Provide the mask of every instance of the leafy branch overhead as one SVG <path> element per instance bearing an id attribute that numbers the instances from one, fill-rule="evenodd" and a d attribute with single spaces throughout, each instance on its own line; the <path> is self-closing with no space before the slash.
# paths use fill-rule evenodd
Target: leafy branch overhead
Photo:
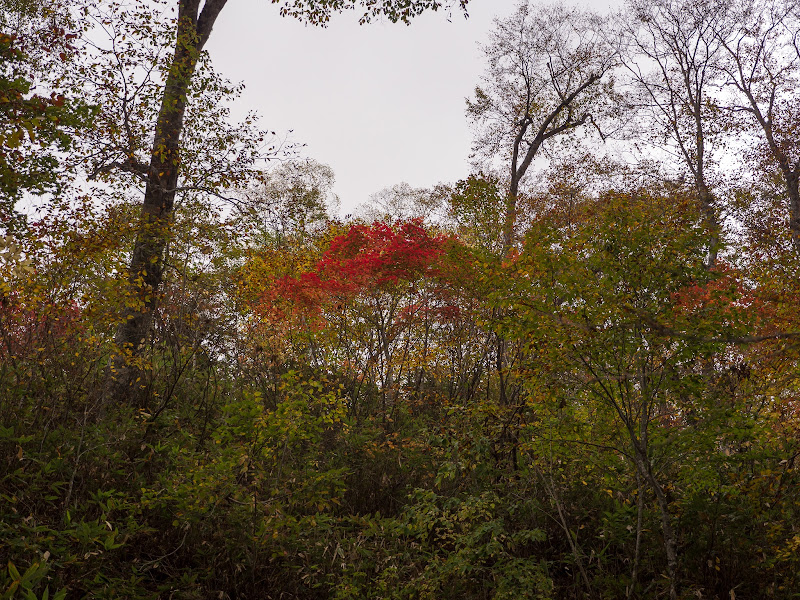
<path id="1" fill-rule="evenodd" d="M 454 4 L 466 14 L 468 0 L 421 0 L 269 0 L 275 4 L 280 4 L 280 10 L 282 15 L 294 17 L 311 24 L 324 26 L 329 22 L 332 15 L 345 10 L 352 10 L 362 12 L 359 23 L 366 24 L 379 17 L 384 17 L 393 22 L 402 22 L 408 24 L 416 17 L 427 11 L 437 11 L 441 9 L 451 10 Z"/>

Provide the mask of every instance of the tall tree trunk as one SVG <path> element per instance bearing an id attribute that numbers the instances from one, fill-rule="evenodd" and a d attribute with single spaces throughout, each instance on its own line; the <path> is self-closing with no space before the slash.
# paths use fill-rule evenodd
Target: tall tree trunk
<path id="1" fill-rule="evenodd" d="M 173 210 L 180 168 L 180 140 L 183 128 L 187 96 L 200 53 L 207 40 L 216 19 L 227 0 L 207 0 L 200 12 L 200 0 L 179 0 L 175 49 L 163 93 L 152 146 L 145 193 L 137 229 L 137 234 L 128 271 L 128 300 L 115 336 L 118 352 L 113 358 L 106 381 L 105 394 L 107 399 L 140 400 L 143 388 L 140 358 L 151 330 L 158 292 L 164 273 L 164 252 L 172 235 Z"/>
<path id="2" fill-rule="evenodd" d="M 747 109 L 753 116 L 761 127 L 769 149 L 774 159 L 778 164 L 787 193 L 789 204 L 789 225 L 791 241 L 795 251 L 800 255 L 800 161 L 792 161 L 790 157 L 784 150 L 779 139 L 776 139 L 771 112 L 773 108 L 771 103 L 765 115 L 743 75 L 741 81 L 737 82 L 737 87 L 743 92 L 749 103 Z"/>
<path id="3" fill-rule="evenodd" d="M 717 262 L 720 242 L 720 226 L 719 221 L 714 203 L 714 199 L 703 178 L 700 178 L 697 183 L 697 187 L 700 204 L 704 215 L 704 219 L 709 233 L 709 238 L 708 251 L 706 259 L 706 269 L 712 269 L 715 267 Z"/>
<path id="4" fill-rule="evenodd" d="M 643 529 L 644 497 L 644 483 L 638 469 L 636 470 L 637 488 L 637 522 L 632 571 L 631 572 L 630 583 L 626 588 L 626 600 L 630 600 L 635 592 L 637 584 L 639 564 L 641 552 L 641 544 Z"/>
<path id="5" fill-rule="evenodd" d="M 788 163 L 785 165 L 781 165 L 785 184 L 789 201 L 789 225 L 792 244 L 798 255 L 800 255 L 800 167 L 792 168 Z"/>
<path id="6" fill-rule="evenodd" d="M 678 600 L 678 567 L 677 538 L 672 525 L 672 520 L 669 509 L 669 502 L 663 489 L 653 473 L 650 462 L 647 456 L 643 454 L 641 446 L 637 445 L 634 450 L 636 466 L 639 473 L 649 485 L 655 496 L 661 519 L 661 526 L 670 588 L 669 595 L 671 600 Z"/>
<path id="7" fill-rule="evenodd" d="M 670 588 L 669 595 L 671 600 L 678 600 L 678 567 L 677 538 L 672 525 L 672 520 L 669 509 L 669 502 L 662 486 L 653 472 L 653 465 L 650 457 L 649 440 L 649 426 L 651 418 L 651 408 L 653 400 L 648 391 L 649 385 L 644 369 L 641 369 L 640 384 L 643 395 L 643 402 L 640 408 L 641 414 L 639 422 L 638 437 L 631 422 L 627 422 L 626 426 L 629 432 L 635 465 L 638 473 L 637 481 L 645 480 L 655 495 L 661 518 L 661 526 Z"/>
<path id="8" fill-rule="evenodd" d="M 703 126 L 702 96 L 699 90 L 696 95 L 696 102 L 692 105 L 695 117 L 696 153 L 696 163 L 692 167 L 690 155 L 686 155 L 690 168 L 694 171 L 695 185 L 700 205 L 709 234 L 709 245 L 706 260 L 706 269 L 713 269 L 716 265 L 720 241 L 720 226 L 713 196 L 707 184 L 705 174 L 705 134 Z"/>
<path id="9" fill-rule="evenodd" d="M 514 244 L 517 216 L 517 204 L 519 192 L 519 183 L 524 174 L 520 174 L 516 166 L 516 146 L 514 160 L 512 164 L 511 180 L 505 203 L 505 209 L 503 229 L 503 256 L 506 256 Z"/>

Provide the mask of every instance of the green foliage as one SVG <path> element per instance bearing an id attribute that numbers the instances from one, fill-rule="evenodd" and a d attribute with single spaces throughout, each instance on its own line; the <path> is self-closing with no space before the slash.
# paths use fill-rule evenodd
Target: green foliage
<path id="1" fill-rule="evenodd" d="M 489 254 L 496 254 L 503 248 L 499 233 L 502 229 L 505 208 L 499 180 L 495 177 L 481 174 L 471 176 L 457 183 L 449 200 L 450 217 L 454 222 L 460 238 L 471 247 L 481 250 Z"/>
<path id="2" fill-rule="evenodd" d="M 546 539 L 543 531 L 524 527 L 524 521 L 532 509 L 529 502 L 510 503 L 493 492 L 484 492 L 478 496 L 456 497 L 442 497 L 429 490 L 419 490 L 410 498 L 409 507 L 398 520 L 399 532 L 409 549 L 406 554 L 391 557 L 392 568 L 387 574 L 390 578 L 379 583 L 389 592 L 387 597 L 439 598 L 448 593 L 461 597 L 487 596 L 498 600 L 516 597 L 538 599 L 551 598 L 552 588 L 545 565 L 531 556 L 536 544 Z"/>
<path id="3" fill-rule="evenodd" d="M 7 572 L 0 573 L 0 588 L 3 592 L 0 598 L 7 600 L 18 598 L 22 600 L 47 600 L 51 598 L 49 586 L 45 586 L 41 594 L 37 594 L 34 590 L 46 576 L 48 569 L 46 559 L 41 562 L 35 562 L 21 574 L 14 564 L 9 562 L 7 566 Z M 52 600 L 64 600 L 67 591 L 62 589 L 52 595 Z"/>
<path id="4" fill-rule="evenodd" d="M 58 191 L 60 163 L 57 153 L 69 151 L 72 143 L 71 129 L 85 125 L 92 113 L 83 102 L 70 101 L 62 94 L 53 93 L 49 98 L 31 92 L 35 85 L 29 78 L 26 66 L 28 58 L 15 36 L 0 31 L 0 124 L 0 215 L 0 226 L 5 230 L 16 230 L 24 219 L 15 210 L 15 203 L 21 199 L 23 193 L 41 194 Z"/>

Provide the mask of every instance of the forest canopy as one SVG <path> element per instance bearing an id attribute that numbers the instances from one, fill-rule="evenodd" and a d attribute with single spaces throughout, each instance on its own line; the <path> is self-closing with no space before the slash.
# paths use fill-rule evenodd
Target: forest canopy
<path id="1" fill-rule="evenodd" d="M 346 217 L 339 216 L 333 170 L 260 125 L 256 114 L 233 120 L 231 107 L 243 90 L 216 71 L 205 45 L 227 0 L 0 0 L 0 575 L 0 599 L 111 598 L 366 600 L 794 598 L 800 586 L 800 99 L 800 4 L 795 0 L 628 0 L 617 13 L 602 15 L 570 5 L 522 1 L 512 14 L 496 18 L 483 49 L 486 71 L 467 100 L 465 118 L 473 128 L 472 172 L 463 179 L 420 189 L 398 182 Z M 339 12 L 353 9 L 366 27 L 377 18 L 410 24 L 425 11 L 467 12 L 466 0 L 288 0 L 277 2 L 280 14 L 322 27 Z"/>

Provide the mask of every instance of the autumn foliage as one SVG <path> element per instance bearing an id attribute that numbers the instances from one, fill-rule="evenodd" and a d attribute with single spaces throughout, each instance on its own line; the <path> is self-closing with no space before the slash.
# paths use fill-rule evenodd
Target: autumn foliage
<path id="1" fill-rule="evenodd" d="M 795 4 L 631 1 L 619 22 L 560 7 L 539 10 L 527 3 L 495 27 L 487 54 L 491 69 L 468 108 L 480 127 L 475 151 L 482 168 L 461 181 L 418 190 L 404 184 L 383 191 L 357 216 L 337 217 L 331 168 L 294 157 L 263 171 L 254 167 L 268 137 L 249 119 L 232 125 L 224 99 L 240 90 L 213 71 L 208 54 L 189 53 L 197 69 L 174 98 L 187 104 L 172 170 L 175 185 L 151 190 L 176 196 L 162 219 L 139 221 L 148 154 L 175 42 L 182 44 L 161 3 L 86 2 L 75 14 L 28 0 L 0 6 L 0 205 L 0 599 L 351 600 L 794 599 L 800 586 L 800 267 L 792 193 L 793 118 L 800 61 Z M 403 20 L 441 1 L 291 1 L 283 12 L 325 23 L 331 11 L 359 4 L 370 15 Z M 675 78 L 674 51 L 659 35 L 684 35 L 716 61 L 693 105 L 674 90 L 700 80 Z M 647 39 L 665 69 L 638 72 L 602 34 L 617 26 L 632 47 Z M 770 128 L 777 137 L 739 155 L 728 146 Z M 133 344 L 118 334 L 131 315 L 147 316 Z M 775 121 L 746 124 L 774 91 Z M 179 1 L 182 8 L 218 7 L 221 3 Z M 516 150 L 531 157 L 510 172 Z M 625 161 L 609 154 L 616 143 L 626 147 Z M 26 39 L 6 32 L 12 25 L 31 34 Z M 721 35 L 742 43 L 720 46 Z M 90 37 L 110 34 L 106 46 Z"/>
<path id="2" fill-rule="evenodd" d="M 443 235 L 431 235 L 419 221 L 391 224 L 377 222 L 371 225 L 353 225 L 347 233 L 334 238 L 313 271 L 302 273 L 297 277 L 286 276 L 274 282 L 272 288 L 265 294 L 263 303 L 271 306 L 281 297 L 307 309 L 317 309 L 324 304 L 338 299 L 343 302 L 360 294 L 388 290 L 402 284 L 412 286 L 420 279 L 435 277 L 439 272 L 437 265 L 446 250 L 448 238 Z"/>

